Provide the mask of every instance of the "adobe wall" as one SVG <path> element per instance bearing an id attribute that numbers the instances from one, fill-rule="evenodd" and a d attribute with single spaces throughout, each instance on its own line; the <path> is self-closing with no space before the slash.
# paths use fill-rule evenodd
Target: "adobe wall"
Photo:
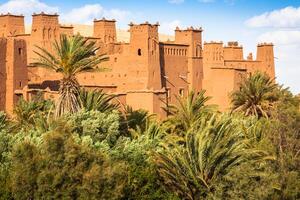
<path id="1" fill-rule="evenodd" d="M 74 31 L 73 28 L 74 30 L 73 26 L 67 26 L 61 25 L 59 28 L 59 30 L 60 34 L 64 34 L 68 36 L 69 36 L 69 37 L 74 35 Z"/>
<path id="2" fill-rule="evenodd" d="M 239 46 L 238 42 L 234 41 L 235 42 L 228 42 L 227 47 L 226 45 L 223 49 L 224 53 L 224 60 L 229 60 L 233 61 L 235 60 L 239 61 L 244 59 L 243 56 L 243 47 L 241 46 Z"/>
<path id="3" fill-rule="evenodd" d="M 157 92 L 149 91 L 145 90 L 145 91 L 128 92 L 126 96 L 126 104 L 130 105 L 133 109 L 144 109 L 149 111 L 149 113 L 154 113 L 158 114 L 158 117 L 162 118 L 166 117 L 166 115 L 163 109 L 166 105 L 164 104 L 165 100 L 165 94 L 163 91 Z"/>
<path id="4" fill-rule="evenodd" d="M 175 31 L 175 43 L 182 44 L 188 44 L 188 51 L 187 55 L 188 59 L 188 64 L 187 68 L 188 70 L 187 79 L 186 79 L 189 84 L 189 90 L 195 90 L 193 91 L 198 92 L 202 89 L 203 71 L 203 62 L 202 41 L 202 31 L 203 31 L 201 27 L 199 29 L 191 27 L 186 29 L 187 30 L 181 30 L 177 27 Z"/>
<path id="5" fill-rule="evenodd" d="M 218 105 L 219 110 L 221 111 L 225 111 L 230 108 L 230 96 L 232 92 L 238 89 L 243 77 L 247 76 L 246 71 L 247 70 L 241 70 L 225 68 L 212 68 L 211 70 L 211 74 L 210 79 L 206 79 L 204 83 L 204 89 L 206 90 L 206 94 L 207 96 L 211 96 L 213 98 L 208 103 Z"/>
<path id="6" fill-rule="evenodd" d="M 175 96 L 181 95 L 180 92 L 185 95 L 189 90 L 189 86 L 187 78 L 188 74 L 188 45 L 179 45 L 173 44 L 161 43 L 160 46 L 161 56 L 160 60 L 161 64 L 161 68 L 163 69 L 162 75 L 163 85 L 167 91 L 168 102 L 173 104 L 177 102 Z"/>
<path id="7" fill-rule="evenodd" d="M 17 36 L 15 35 L 23 34 L 25 33 L 24 18 L 24 16 L 18 15 L 13 15 L 9 13 L 4 15 L 2 13 L 0 16 L 0 37 Z"/>
<path id="8" fill-rule="evenodd" d="M 6 50 L 7 40 L 4 38 L 0 38 L 0 110 L 5 110 L 5 106 L 6 92 Z"/>

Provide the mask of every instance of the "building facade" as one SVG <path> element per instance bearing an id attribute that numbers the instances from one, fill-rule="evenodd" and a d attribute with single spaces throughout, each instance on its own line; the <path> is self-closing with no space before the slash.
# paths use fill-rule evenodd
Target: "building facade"
<path id="1" fill-rule="evenodd" d="M 190 27 L 183 30 L 176 28 L 174 41 L 160 41 L 158 32 L 159 24 L 151 24 L 147 22 L 140 24 L 129 23 L 130 42 L 118 42 L 116 31 L 116 21 L 104 19 L 94 20 L 93 35 L 87 39 L 95 41 L 100 48 L 98 54 L 106 54 L 110 59 L 100 65 L 105 69 L 101 72 L 89 72 L 78 75 L 78 81 L 82 87 L 93 89 L 102 89 L 108 93 L 116 94 L 118 101 L 131 106 L 135 109 L 142 108 L 158 114 L 162 117 L 166 115 L 163 109 L 167 104 L 176 104 L 176 96 L 186 96 L 191 89 L 197 93 L 203 89 L 207 91 L 207 95 L 212 96 L 211 103 L 219 105 L 220 110 L 227 110 L 230 106 L 229 94 L 238 88 L 243 78 L 256 71 L 266 72 L 270 77 L 275 78 L 273 45 L 265 43 L 258 45 L 256 59 L 251 54 L 244 60 L 243 49 L 237 42 L 230 42 L 226 45 L 219 42 L 202 42 L 202 29 Z M 25 34 L 24 17 L 10 14 L 0 15 L 0 109 L 11 113 L 14 106 L 20 97 L 30 100 L 38 92 L 42 91 L 45 98 L 56 99 L 58 91 L 60 75 L 40 67 L 31 65 L 37 57 L 34 52 L 37 45 L 52 51 L 52 44 L 62 33 L 70 36 L 74 35 L 72 26 L 60 25 L 58 14 L 49 14 L 41 13 L 32 15 L 32 26 L 30 34 Z"/>

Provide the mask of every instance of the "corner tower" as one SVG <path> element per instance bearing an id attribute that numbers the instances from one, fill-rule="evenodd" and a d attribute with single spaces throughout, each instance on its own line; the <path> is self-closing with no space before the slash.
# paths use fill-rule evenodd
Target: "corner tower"
<path id="1" fill-rule="evenodd" d="M 275 71 L 274 56 L 274 52 L 273 47 L 275 46 L 271 43 L 262 43 L 257 45 L 257 55 L 256 60 L 261 62 L 262 63 L 259 70 L 268 74 L 271 78 L 275 78 Z"/>
<path id="2" fill-rule="evenodd" d="M 24 20 L 24 16 L 20 15 L 13 15 L 9 13 L 8 13 L 4 15 L 2 13 L 0 16 L 0 37 L 17 36 L 15 35 L 23 34 L 25 33 Z"/>
<path id="3" fill-rule="evenodd" d="M 104 18 L 100 19 L 102 20 L 94 20 L 93 33 L 93 37 L 101 38 L 100 39 L 101 41 L 106 44 L 107 43 L 114 43 L 117 41 L 116 30 L 116 21 L 114 20 L 108 20 Z"/>

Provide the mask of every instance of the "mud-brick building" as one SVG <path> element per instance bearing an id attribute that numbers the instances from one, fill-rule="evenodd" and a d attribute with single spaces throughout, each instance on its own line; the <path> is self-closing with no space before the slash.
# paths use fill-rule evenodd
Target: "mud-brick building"
<path id="1" fill-rule="evenodd" d="M 116 94 L 120 102 L 128 104 L 135 109 L 142 108 L 158 114 L 163 118 L 165 114 L 162 108 L 167 104 L 176 103 L 175 95 L 186 96 L 193 89 L 196 93 L 203 89 L 207 90 L 207 94 L 212 97 L 211 103 L 219 105 L 221 111 L 230 107 L 229 94 L 239 88 L 240 83 L 243 78 L 257 71 L 266 72 L 272 79 L 275 75 L 273 45 L 265 43 L 258 45 L 256 59 L 250 53 L 245 60 L 243 53 L 243 47 L 236 42 L 229 42 L 225 45 L 220 42 L 202 42 L 202 28 L 192 28 L 182 29 L 176 28 L 174 40 L 161 41 L 159 35 L 159 23 L 151 24 L 147 22 L 140 24 L 129 23 L 130 39 L 126 42 L 119 42 L 116 33 L 116 21 L 104 19 L 94 20 L 93 33 L 88 39 L 96 41 L 100 47 L 99 54 L 106 53 L 110 60 L 101 64 L 106 70 L 99 72 L 91 72 L 78 75 L 80 86 L 92 89 L 102 89 L 106 92 Z M 49 14 L 41 13 L 32 15 L 31 34 L 25 34 L 24 17 L 10 14 L 0 15 L 0 109 L 11 113 L 14 105 L 21 96 L 29 100 L 38 92 L 43 92 L 45 98 L 56 98 L 59 86 L 60 75 L 37 66 L 33 67 L 31 64 L 37 56 L 33 52 L 36 45 L 46 48 L 51 51 L 53 42 L 62 34 L 70 36 L 75 34 L 72 26 L 60 25 L 58 14 Z"/>

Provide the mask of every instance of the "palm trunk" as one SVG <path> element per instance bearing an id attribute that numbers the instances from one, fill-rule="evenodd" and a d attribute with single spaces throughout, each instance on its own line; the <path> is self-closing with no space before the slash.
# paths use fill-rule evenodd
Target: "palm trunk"
<path id="1" fill-rule="evenodd" d="M 79 93 L 79 84 L 76 79 L 75 77 L 66 77 L 68 78 L 63 78 L 60 83 L 59 96 L 59 97 L 56 103 L 55 117 L 57 118 L 66 114 L 70 114 L 78 112 L 81 108 L 81 103 Z"/>

